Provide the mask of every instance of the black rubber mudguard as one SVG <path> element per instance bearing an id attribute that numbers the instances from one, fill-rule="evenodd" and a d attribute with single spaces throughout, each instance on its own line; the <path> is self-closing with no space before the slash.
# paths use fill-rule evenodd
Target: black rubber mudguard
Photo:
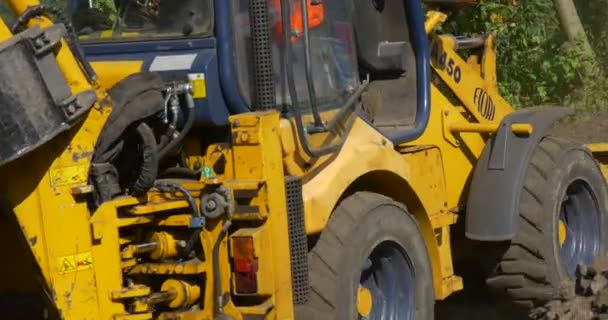
<path id="1" fill-rule="evenodd" d="M 517 220 L 520 194 L 522 190 L 527 167 L 536 146 L 555 122 L 572 113 L 571 109 L 559 107 L 538 107 L 523 109 L 509 114 L 504 118 L 496 135 L 489 140 L 474 170 L 466 210 L 466 236 L 470 239 L 482 241 L 504 241 L 513 239 L 518 227 Z M 533 133 L 529 136 L 524 137 L 515 135 L 510 128 L 512 123 L 530 123 L 533 127 Z"/>

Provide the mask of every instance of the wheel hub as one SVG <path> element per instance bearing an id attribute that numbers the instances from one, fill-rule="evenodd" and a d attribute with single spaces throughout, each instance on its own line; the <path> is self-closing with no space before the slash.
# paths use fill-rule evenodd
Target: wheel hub
<path id="1" fill-rule="evenodd" d="M 415 308 L 414 295 L 415 283 L 414 270 L 408 256 L 396 244 L 389 242 L 385 242 L 378 245 L 373 251 L 364 265 L 357 293 L 357 307 L 360 319 L 393 319 L 408 320 L 413 318 Z"/>
<path id="2" fill-rule="evenodd" d="M 370 290 L 360 285 L 359 285 L 358 289 L 357 298 L 357 306 L 358 312 L 361 317 L 368 317 L 371 312 L 372 308 L 373 302 L 372 296 Z"/>
<path id="3" fill-rule="evenodd" d="M 565 222 L 562 220 L 559 221 L 558 230 L 558 237 L 560 248 L 564 245 L 566 239 L 567 231 Z"/>
<path id="4" fill-rule="evenodd" d="M 571 183 L 566 190 L 559 215 L 559 220 L 557 234 L 559 246 L 561 264 L 570 277 L 574 277 L 577 264 L 590 264 L 594 256 L 598 255 L 600 250 L 601 236 L 601 226 L 600 211 L 591 188 L 585 181 L 578 180 Z"/>

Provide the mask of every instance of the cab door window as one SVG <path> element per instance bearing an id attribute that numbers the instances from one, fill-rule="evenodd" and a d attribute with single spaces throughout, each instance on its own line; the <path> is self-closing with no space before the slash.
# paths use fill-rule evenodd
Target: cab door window
<path id="1" fill-rule="evenodd" d="M 325 109 L 340 106 L 349 96 L 357 85 L 358 79 L 352 23 L 352 6 L 348 0 L 332 0 L 313 5 L 313 1 L 308 1 L 308 21 L 311 51 L 311 64 L 316 100 L 320 107 Z M 281 15 L 281 0 L 269 0 L 270 24 L 272 43 L 274 78 L 276 90 L 276 101 L 279 106 L 291 106 L 290 96 L 288 91 L 285 56 L 290 53 L 292 60 L 299 107 L 306 108 L 309 102 L 305 68 L 305 47 L 304 42 L 301 0 L 289 0 L 291 15 L 290 20 L 292 32 L 291 40 L 292 52 L 286 53 Z M 250 106 L 254 96 L 253 57 L 251 46 L 249 0 L 232 0 L 233 17 L 234 45 L 239 85 L 243 96 Z"/>

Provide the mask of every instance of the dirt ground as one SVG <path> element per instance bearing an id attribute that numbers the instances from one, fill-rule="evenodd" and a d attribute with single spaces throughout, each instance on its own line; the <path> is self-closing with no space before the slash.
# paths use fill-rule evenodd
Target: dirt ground
<path id="1" fill-rule="evenodd" d="M 465 290 L 454 294 L 447 299 L 436 303 L 435 312 L 435 320 L 486 320 L 490 319 L 495 320 L 528 320 L 525 310 L 518 309 L 504 300 L 500 303 L 500 299 L 490 292 L 485 284 L 483 276 L 484 273 L 480 267 L 480 265 L 473 261 L 476 254 L 471 252 L 480 252 L 485 249 L 473 246 L 461 240 L 454 239 L 455 258 L 460 256 L 462 260 L 455 260 L 455 273 L 463 278 L 464 286 Z M 464 233 L 464 225 L 458 223 L 454 228 L 453 232 Z M 466 253 L 459 250 L 459 248 L 469 248 Z"/>
<path id="2" fill-rule="evenodd" d="M 480 282 L 472 284 L 465 282 L 465 291 L 455 294 L 446 300 L 436 304 L 435 313 L 435 319 L 440 320 L 486 320 L 490 319 L 497 320 L 524 320 L 528 319 L 526 312 L 517 309 L 509 305 L 498 303 L 488 291 L 484 284 Z"/>
<path id="3" fill-rule="evenodd" d="M 481 320 L 491 319 L 498 320 L 529 319 L 526 313 L 511 306 L 498 303 L 486 288 L 483 280 L 473 275 L 465 275 L 465 291 L 457 293 L 444 301 L 437 303 L 435 312 L 437 320 Z M 550 130 L 550 134 L 561 137 L 570 139 L 582 143 L 589 143 L 608 142 L 608 112 L 604 112 L 592 114 L 582 115 L 571 118 L 565 119 Z"/>
<path id="4" fill-rule="evenodd" d="M 608 112 L 599 112 L 597 113 L 580 115 L 575 118 L 569 118 L 565 119 L 554 127 L 552 129 L 550 133 L 554 135 L 566 138 L 583 143 L 589 143 L 608 142 Z"/>

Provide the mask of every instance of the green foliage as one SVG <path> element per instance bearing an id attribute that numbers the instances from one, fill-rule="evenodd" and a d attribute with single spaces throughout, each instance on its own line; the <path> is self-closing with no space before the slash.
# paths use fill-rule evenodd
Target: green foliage
<path id="1" fill-rule="evenodd" d="M 96 0 L 98 1 L 94 1 L 94 7 L 104 14 L 112 21 L 116 20 L 117 10 L 114 4 L 114 0 Z"/>
<path id="2" fill-rule="evenodd" d="M 582 43 L 573 44 L 565 44 L 552 0 L 480 0 L 479 4 L 468 8 L 452 10 L 443 31 L 459 35 L 493 32 L 497 34 L 498 68 L 499 89 L 502 95 L 516 107 L 520 107 L 547 104 L 562 104 L 569 105 L 579 110 L 592 111 L 608 109 L 608 81 L 605 76 L 608 72 L 608 31 L 605 21 L 608 10 L 608 0 L 580 0 L 576 1 L 578 11 L 585 26 L 590 43 L 594 50 L 596 57 L 587 57 L 582 50 Z"/>
<path id="3" fill-rule="evenodd" d="M 591 46 L 594 52 L 594 57 L 585 61 L 585 72 L 580 78 L 577 87 L 565 97 L 565 104 L 573 107 L 578 111 L 585 112 L 608 111 L 608 28 L 606 28 L 606 12 L 608 12 L 608 0 L 580 0 L 576 1 L 577 9 L 583 23 Z"/>
<path id="4" fill-rule="evenodd" d="M 606 22 L 608 10 L 608 0 L 579 0 L 575 2 L 577 6 L 577 10 L 585 27 L 591 45 L 594 51 L 597 56 L 598 62 L 602 65 L 605 70 L 608 69 L 608 25 Z"/>

